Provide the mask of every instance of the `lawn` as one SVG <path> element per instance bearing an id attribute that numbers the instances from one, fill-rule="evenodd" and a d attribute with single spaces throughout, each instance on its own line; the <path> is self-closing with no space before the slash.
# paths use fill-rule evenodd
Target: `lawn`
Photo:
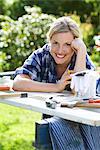
<path id="1" fill-rule="evenodd" d="M 41 118 L 41 114 L 39 113 L 34 112 L 27 110 L 21 109 L 23 108 L 18 108 L 13 106 L 9 106 L 4 104 L 0 104 L 0 150 L 34 150 L 36 149 L 32 147 L 32 141 L 34 140 L 35 130 L 35 121 L 40 120 Z"/>

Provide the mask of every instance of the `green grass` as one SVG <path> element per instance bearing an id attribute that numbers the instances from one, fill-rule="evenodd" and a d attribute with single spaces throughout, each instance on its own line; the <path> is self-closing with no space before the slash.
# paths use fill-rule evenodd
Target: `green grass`
<path id="1" fill-rule="evenodd" d="M 35 150 L 32 145 L 32 141 L 34 140 L 35 136 L 35 121 L 42 119 L 41 118 L 41 114 L 39 113 L 33 112 L 28 110 L 24 110 L 24 109 L 11 106 L 6 105 L 4 104 L 0 104 L 0 150 Z"/>

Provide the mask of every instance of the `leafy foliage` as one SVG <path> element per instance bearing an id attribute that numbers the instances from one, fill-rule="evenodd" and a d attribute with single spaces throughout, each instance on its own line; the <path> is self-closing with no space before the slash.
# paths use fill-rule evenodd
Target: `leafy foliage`
<path id="1" fill-rule="evenodd" d="M 5 16 L 0 16 L 0 24 L 1 28 L 0 33 L 0 50 L 2 54 L 2 55 L 6 54 L 4 61 L 2 61 L 2 70 L 13 70 L 17 67 L 19 67 L 30 53 L 36 49 L 42 46 L 46 41 L 46 34 L 50 25 L 55 19 L 56 18 L 51 15 L 43 14 L 41 11 L 41 9 L 37 7 L 29 8 L 31 7 L 25 7 L 25 9 L 27 12 L 27 14 L 22 16 L 23 17 L 19 17 L 17 21 L 15 21 L 9 17 Z"/>
<path id="2" fill-rule="evenodd" d="M 28 6 L 33 7 L 34 1 L 32 0 L 13 0 L 13 2 L 9 7 L 7 12 L 5 13 L 9 14 L 9 16 L 15 20 L 16 20 L 23 15 L 27 14 L 26 13 L 25 9 L 23 8 L 26 6 Z"/>
<path id="3" fill-rule="evenodd" d="M 26 6 L 30 6 L 33 7 L 35 5 L 39 6 L 42 10 L 43 13 L 56 15 L 57 16 L 61 16 L 65 14 L 65 13 L 69 14 L 75 14 L 79 16 L 82 23 L 86 22 L 91 23 L 96 27 L 95 33 L 99 32 L 100 28 L 100 1 L 98 0 L 57 0 L 59 1 L 53 0 L 48 0 L 50 1 L 44 0 L 12 0 L 14 2 L 9 5 L 8 5 L 3 1 L 7 1 L 9 3 L 9 1 L 7 0 L 0 0 L 0 4 L 4 3 L 3 4 L 1 8 L 0 6 L 0 9 L 4 9 L 5 11 L 4 13 L 8 15 L 15 20 L 19 18 L 21 16 L 25 14 L 26 14 L 24 7 Z M 5 8 L 6 6 L 6 10 Z"/>
<path id="4" fill-rule="evenodd" d="M 6 9 L 5 8 L 5 0 L 0 0 L 0 6 L 3 6 L 1 7 L 0 8 L 0 14 L 4 15 L 2 14 L 4 14 Z"/>

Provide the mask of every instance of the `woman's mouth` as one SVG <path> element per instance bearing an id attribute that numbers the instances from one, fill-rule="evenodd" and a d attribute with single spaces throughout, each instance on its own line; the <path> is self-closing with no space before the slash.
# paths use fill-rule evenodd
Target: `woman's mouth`
<path id="1" fill-rule="evenodd" d="M 59 58 L 64 58 L 65 56 L 66 55 L 57 54 L 55 55 Z"/>

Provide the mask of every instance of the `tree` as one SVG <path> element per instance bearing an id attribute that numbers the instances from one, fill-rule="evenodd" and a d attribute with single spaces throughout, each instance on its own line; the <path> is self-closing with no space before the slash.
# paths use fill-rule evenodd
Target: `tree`
<path id="1" fill-rule="evenodd" d="M 8 11 L 9 11 L 9 15 L 12 19 L 16 20 L 23 15 L 27 14 L 26 13 L 25 9 L 23 8 L 26 6 L 28 6 L 33 7 L 34 3 L 34 0 L 13 0 L 15 1 L 11 4 L 13 5 L 10 5 Z"/>
<path id="2" fill-rule="evenodd" d="M 2 14 L 4 14 L 6 10 L 5 5 L 5 0 L 0 0 L 0 14 L 4 15 Z"/>

